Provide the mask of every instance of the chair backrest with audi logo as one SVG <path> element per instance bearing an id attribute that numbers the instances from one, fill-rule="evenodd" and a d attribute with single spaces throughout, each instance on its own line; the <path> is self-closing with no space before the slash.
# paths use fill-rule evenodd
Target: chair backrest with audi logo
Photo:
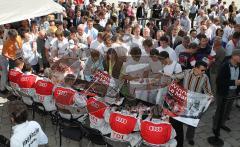
<path id="1" fill-rule="evenodd" d="M 66 105 L 64 106 L 69 106 L 74 104 L 74 99 L 75 93 L 76 91 L 69 88 L 62 87 L 59 87 L 55 88 L 55 89 L 53 93 L 53 96 L 56 103 L 57 104 Z"/>
<path id="2" fill-rule="evenodd" d="M 51 111 L 56 110 L 55 103 L 53 100 L 53 98 L 52 94 L 54 85 L 51 81 L 42 79 L 40 79 L 35 83 L 34 87 L 35 91 L 35 96 L 33 98 L 34 102 L 39 103 L 41 103 L 44 107 L 46 111 Z"/>
<path id="3" fill-rule="evenodd" d="M 90 125 L 99 126 L 103 123 L 104 119 L 104 113 L 107 108 L 107 105 L 104 103 L 100 101 L 93 97 L 92 97 L 87 100 L 87 109 L 89 114 L 90 124 Z"/>
<path id="4" fill-rule="evenodd" d="M 21 96 L 24 103 L 31 107 L 32 107 L 33 102 L 34 90 L 34 85 L 37 79 L 37 76 L 32 74 L 22 74 L 20 78 L 19 79 L 19 88 L 20 88 L 18 92 Z"/>
<path id="5" fill-rule="evenodd" d="M 90 114 L 95 116 L 96 117 L 100 118 L 104 118 L 103 114 L 105 111 L 107 107 L 108 106 L 104 103 L 100 101 L 93 97 L 92 97 L 88 99 L 87 103 L 87 107 L 88 111 Z"/>
<path id="6" fill-rule="evenodd" d="M 19 80 L 19 86 L 21 91 L 28 95 L 33 96 L 29 94 L 30 90 L 34 90 L 34 85 L 37 79 L 37 76 L 32 74 L 22 74 L 22 75 Z"/>
<path id="7" fill-rule="evenodd" d="M 126 136 L 130 134 L 133 132 L 137 122 L 137 118 L 133 117 L 134 116 L 124 115 L 123 114 L 116 112 L 114 112 L 110 114 L 110 118 L 109 120 L 110 126 L 112 130 L 111 134 L 111 138 L 117 139 L 120 140 L 124 140 L 128 137 Z"/>
<path id="8" fill-rule="evenodd" d="M 141 121 L 141 135 L 144 141 L 145 141 L 150 144 L 159 145 L 167 143 L 171 138 L 172 128 L 171 124 L 169 123 L 164 122 L 156 123 L 150 121 L 144 120 L 145 121 Z"/>
<path id="9" fill-rule="evenodd" d="M 8 78 L 9 84 L 12 89 L 14 93 L 14 95 L 20 96 L 19 95 L 18 93 L 17 95 L 17 90 L 19 90 L 19 80 L 23 73 L 22 72 L 15 69 L 10 69 L 8 73 Z M 9 87 L 8 90 L 10 90 Z"/>
<path id="10" fill-rule="evenodd" d="M 64 87 L 56 87 L 53 92 L 53 98 L 58 111 L 63 114 L 67 114 L 71 115 L 69 119 L 71 118 L 71 119 L 73 118 L 73 114 L 79 113 L 78 112 L 77 107 L 74 106 L 75 102 L 75 96 L 77 91 L 74 90 L 70 88 Z"/>

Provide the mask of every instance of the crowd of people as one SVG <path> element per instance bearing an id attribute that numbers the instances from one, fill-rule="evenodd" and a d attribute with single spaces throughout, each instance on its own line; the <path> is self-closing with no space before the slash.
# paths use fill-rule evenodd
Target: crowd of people
<path id="1" fill-rule="evenodd" d="M 217 109 L 214 118 L 214 124 L 221 122 L 221 128 L 229 133 L 231 129 L 224 124 L 230 119 L 230 113 L 234 103 L 240 109 L 240 100 L 228 99 L 224 113 L 221 109 L 221 105 L 227 98 L 237 96 L 239 91 L 240 79 L 239 65 L 240 61 L 240 13 L 234 1 L 228 6 L 220 0 L 211 2 L 210 7 L 207 0 L 179 0 L 174 2 L 155 0 L 145 0 L 136 4 L 122 2 L 117 5 L 103 0 L 98 6 L 94 1 L 86 1 L 60 0 L 56 1 L 66 9 L 62 14 L 53 14 L 0 26 L 0 46 L 2 53 L 0 57 L 1 73 L 0 89 L 2 94 L 10 91 L 16 96 L 21 98 L 25 104 L 31 106 L 34 101 L 42 103 L 47 111 L 65 110 L 60 112 L 60 116 L 69 119 L 75 119 L 83 123 L 86 119 L 90 119 L 90 127 L 97 129 L 104 135 L 110 134 L 111 138 L 130 142 L 132 146 L 137 146 L 142 137 L 146 144 L 151 145 L 177 146 L 182 147 L 184 140 L 183 123 L 171 117 L 167 117 L 161 113 L 154 110 L 160 105 L 156 105 L 156 96 L 145 102 L 136 99 L 137 95 L 151 96 L 149 91 L 159 90 L 150 83 L 154 81 L 161 81 L 161 86 L 168 86 L 172 80 L 176 81 L 186 89 L 195 92 L 207 94 L 216 101 Z M 29 134 L 19 135 L 17 130 L 24 126 L 34 127 L 33 132 L 29 128 L 28 133 L 38 134 L 42 140 L 37 142 L 40 144 L 47 143 L 46 137 L 37 123 L 31 121 L 26 123 L 27 116 L 25 107 L 17 101 L 17 107 L 12 117 L 17 126 L 11 139 L 11 144 L 29 144 L 35 142 L 25 141 Z M 115 90 L 115 95 L 109 99 L 109 88 L 105 93 L 105 97 L 94 94 L 87 96 L 87 92 L 78 92 L 75 87 L 78 80 L 94 83 L 96 72 L 104 72 L 111 78 L 109 87 Z M 62 73 L 62 81 L 56 82 L 51 79 L 56 73 L 53 69 L 60 60 L 69 58 L 79 61 L 79 72 L 75 73 L 68 69 L 66 73 Z M 188 143 L 194 145 L 195 127 L 188 126 L 186 136 Z M 120 98 L 125 98 L 121 104 L 121 109 L 115 105 Z"/>

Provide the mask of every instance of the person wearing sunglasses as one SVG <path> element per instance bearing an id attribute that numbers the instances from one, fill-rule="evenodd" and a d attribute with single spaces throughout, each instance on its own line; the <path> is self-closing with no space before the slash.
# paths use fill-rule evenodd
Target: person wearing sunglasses
<path id="1" fill-rule="evenodd" d="M 199 60 L 200 61 L 197 61 L 194 68 L 185 70 L 183 72 L 176 74 L 171 75 L 171 78 L 175 80 L 180 80 L 184 81 L 182 83 L 184 88 L 194 92 L 203 93 L 209 95 L 210 95 L 211 98 L 213 98 L 210 84 L 208 76 L 205 73 L 207 69 L 208 65 L 208 64 L 203 61 Z M 183 146 L 184 136 L 183 127 L 183 123 L 178 121 L 174 119 L 170 119 L 170 121 L 176 131 L 177 134 L 176 139 L 178 143 L 178 146 Z M 194 144 L 195 127 L 193 127 L 188 125 L 187 127 L 186 138 L 188 142 L 190 145 L 194 145 L 195 143 Z"/>

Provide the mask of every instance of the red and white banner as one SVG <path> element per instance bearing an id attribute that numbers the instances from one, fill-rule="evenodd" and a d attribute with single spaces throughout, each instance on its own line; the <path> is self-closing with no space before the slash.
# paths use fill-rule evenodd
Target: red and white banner
<path id="1" fill-rule="evenodd" d="M 192 126 L 197 127 L 197 126 L 202 115 L 207 109 L 209 105 L 211 102 L 210 97 L 209 95 L 193 92 L 186 89 L 185 89 L 176 83 L 173 83 L 168 86 L 168 92 L 164 99 L 163 107 L 164 113 L 174 118 L 175 119 Z"/>
<path id="2" fill-rule="evenodd" d="M 99 71 L 96 71 L 93 77 L 94 81 L 100 83 L 101 84 L 105 84 L 103 85 L 109 86 L 111 78 L 110 75 L 103 71 L 97 70 Z"/>

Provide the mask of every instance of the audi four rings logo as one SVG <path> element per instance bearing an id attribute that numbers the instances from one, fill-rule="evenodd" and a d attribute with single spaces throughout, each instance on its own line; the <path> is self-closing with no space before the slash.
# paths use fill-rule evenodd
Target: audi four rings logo
<path id="1" fill-rule="evenodd" d="M 158 132 L 162 132 L 162 127 L 149 126 L 149 130 L 151 131 Z"/>
<path id="2" fill-rule="evenodd" d="M 57 93 L 59 95 L 66 96 L 67 94 L 67 92 L 66 91 L 58 90 Z"/>
<path id="3" fill-rule="evenodd" d="M 17 74 L 18 73 L 13 71 L 11 72 L 10 73 L 11 76 L 16 76 Z"/>
<path id="4" fill-rule="evenodd" d="M 21 81 L 28 81 L 30 79 L 27 77 L 23 77 L 22 76 Z"/>
<path id="5" fill-rule="evenodd" d="M 121 123 L 126 124 L 127 122 L 127 120 L 125 119 L 120 117 L 116 117 L 116 121 Z"/>
<path id="6" fill-rule="evenodd" d="M 39 82 L 39 86 L 42 87 L 46 87 L 47 85 L 47 83 L 45 83 Z"/>

